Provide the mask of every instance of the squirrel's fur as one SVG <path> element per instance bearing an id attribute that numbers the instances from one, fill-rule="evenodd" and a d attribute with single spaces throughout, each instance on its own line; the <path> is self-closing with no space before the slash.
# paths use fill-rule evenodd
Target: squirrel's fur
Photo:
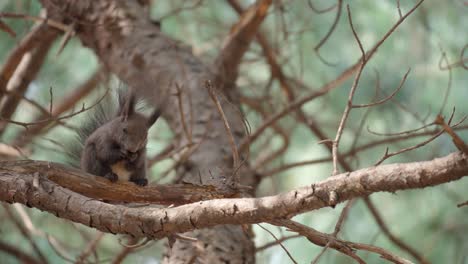
<path id="1" fill-rule="evenodd" d="M 146 147 L 148 130 L 156 121 L 160 115 L 159 109 L 156 109 L 148 118 L 135 110 L 136 100 L 135 96 L 132 92 L 128 93 L 119 90 L 118 95 L 118 107 L 113 107 L 107 102 L 98 104 L 90 117 L 89 122 L 80 128 L 78 135 L 80 144 L 72 153 L 80 153 L 80 168 L 85 171 L 95 175 L 104 177 L 114 182 L 118 180 L 125 181 L 130 181 L 142 186 L 147 185 L 146 170 Z"/>

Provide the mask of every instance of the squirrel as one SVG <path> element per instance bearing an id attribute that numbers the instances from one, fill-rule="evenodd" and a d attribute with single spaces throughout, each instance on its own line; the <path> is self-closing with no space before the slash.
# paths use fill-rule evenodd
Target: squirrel
<path id="1" fill-rule="evenodd" d="M 78 136 L 80 143 L 80 147 L 71 152 L 80 153 L 80 168 L 89 173 L 107 178 L 112 182 L 121 181 L 129 181 L 141 186 L 146 186 L 148 182 L 146 175 L 146 148 L 148 131 L 160 116 L 160 109 L 157 108 L 147 117 L 136 111 L 136 101 L 135 94 L 131 91 L 125 94 L 121 89 L 118 93 L 118 108 L 116 113 L 112 114 L 109 106 L 101 103 L 96 106 L 96 109 L 90 117 L 90 122 L 78 130 Z"/>

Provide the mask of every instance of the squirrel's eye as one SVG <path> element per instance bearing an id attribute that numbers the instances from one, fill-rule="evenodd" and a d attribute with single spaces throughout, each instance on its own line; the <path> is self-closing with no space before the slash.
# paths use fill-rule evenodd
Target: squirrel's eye
<path id="1" fill-rule="evenodd" d="M 127 131 L 128 133 L 127 128 L 123 128 L 123 131 L 126 135 Z"/>

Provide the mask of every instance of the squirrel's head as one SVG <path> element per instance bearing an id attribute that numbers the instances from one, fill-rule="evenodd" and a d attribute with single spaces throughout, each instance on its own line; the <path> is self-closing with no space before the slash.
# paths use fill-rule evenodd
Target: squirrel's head
<path id="1" fill-rule="evenodd" d="M 116 138 L 116 141 L 120 143 L 121 151 L 125 151 L 125 154 L 133 154 L 146 147 L 148 131 L 158 118 L 160 114 L 159 110 L 155 110 L 149 117 L 146 117 L 142 114 L 135 111 L 135 96 L 132 92 L 125 101 L 125 102 L 121 107 L 117 118 L 113 121 L 119 125 L 114 126 L 115 131 L 111 131 Z"/>

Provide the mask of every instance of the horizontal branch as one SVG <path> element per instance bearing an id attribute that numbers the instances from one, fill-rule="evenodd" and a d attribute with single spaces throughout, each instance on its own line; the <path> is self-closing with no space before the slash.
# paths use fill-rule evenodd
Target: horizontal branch
<path id="1" fill-rule="evenodd" d="M 133 208 L 122 205 L 115 205 L 88 198 L 58 185 L 50 180 L 64 176 L 64 180 L 70 174 L 80 174 L 71 168 L 68 173 L 62 166 L 50 163 L 50 168 L 46 167 L 47 163 L 37 162 L 24 162 L 25 166 L 20 167 L 21 162 L 0 162 L 0 200 L 12 203 L 17 202 L 53 213 L 59 217 L 64 218 L 96 228 L 105 232 L 130 234 L 138 237 L 159 238 L 175 233 L 180 233 L 196 229 L 210 227 L 221 224 L 250 224 L 288 218 L 301 213 L 337 204 L 356 197 L 366 196 L 376 192 L 394 192 L 400 190 L 422 188 L 457 180 L 468 174 L 468 157 L 461 153 L 454 153 L 447 156 L 429 161 L 383 165 L 337 175 L 317 183 L 273 196 L 258 198 L 229 198 L 197 202 L 176 207 L 166 208 L 145 207 Z M 91 177 L 82 181 L 81 185 L 100 183 L 104 188 L 94 195 L 121 195 L 121 185 L 131 188 L 129 184 L 113 184 Z M 135 187 L 133 195 L 150 195 L 146 192 L 155 186 L 148 188 Z M 124 195 L 131 196 L 130 192 Z M 39 175 L 49 175 L 44 177 Z"/>
<path id="2" fill-rule="evenodd" d="M 76 169 L 52 162 L 28 160 L 10 161 L 0 162 L 0 176 L 4 173 L 37 177 L 39 181 L 49 180 L 63 187 L 75 192 L 91 198 L 100 199 L 110 202 L 122 202 L 147 203 L 165 205 L 178 205 L 196 202 L 202 200 L 209 200 L 219 198 L 233 197 L 235 193 L 225 193 L 217 192 L 213 186 L 201 186 L 189 184 L 157 185 L 153 185 L 145 187 L 140 187 L 130 182 L 124 182 L 112 183 L 103 177 L 95 176 Z"/>

